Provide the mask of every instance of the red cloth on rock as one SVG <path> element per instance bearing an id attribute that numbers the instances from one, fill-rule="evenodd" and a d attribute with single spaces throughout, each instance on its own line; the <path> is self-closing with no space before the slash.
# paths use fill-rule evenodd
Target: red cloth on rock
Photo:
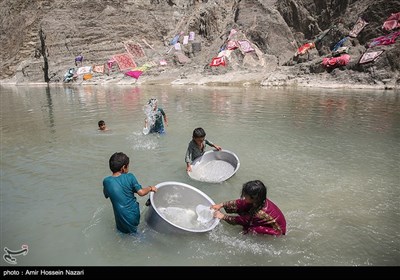
<path id="1" fill-rule="evenodd" d="M 350 59 L 350 55 L 346 54 L 344 54 L 338 57 L 336 57 L 324 58 L 322 64 L 324 67 L 329 68 L 334 68 L 347 65 L 349 63 Z"/>

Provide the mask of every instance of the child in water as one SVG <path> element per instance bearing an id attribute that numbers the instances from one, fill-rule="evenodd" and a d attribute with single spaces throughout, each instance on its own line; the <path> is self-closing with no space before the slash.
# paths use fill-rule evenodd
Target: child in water
<path id="1" fill-rule="evenodd" d="M 136 178 L 132 173 L 128 173 L 129 163 L 129 158 L 125 153 L 119 152 L 112 155 L 109 160 L 109 166 L 113 174 L 103 179 L 103 191 L 105 198 L 110 198 L 113 208 L 117 229 L 124 233 L 136 233 L 140 220 L 140 212 L 139 205 L 134 194 L 136 193 L 140 196 L 144 196 L 150 193 L 151 191 L 156 192 L 157 188 L 154 186 L 150 186 L 143 188 L 138 182 Z"/>
<path id="2" fill-rule="evenodd" d="M 106 121 L 100 120 L 98 123 L 99 130 L 102 131 L 107 131 L 108 129 L 106 126 L 105 122 Z"/>
<path id="3" fill-rule="evenodd" d="M 267 198 L 267 188 L 260 180 L 248 181 L 243 185 L 240 199 L 233 200 L 218 204 L 212 205 L 210 208 L 216 210 L 213 217 L 223 220 L 232 225 L 242 225 L 244 233 L 254 233 L 274 235 L 286 235 L 286 221 L 284 216 L 280 209 L 273 202 Z M 235 213 L 239 215 L 227 215 L 220 212 L 220 208 L 224 208 L 227 213 Z"/>
<path id="4" fill-rule="evenodd" d="M 200 127 L 193 130 L 192 139 L 189 143 L 185 157 L 186 166 L 186 170 L 187 172 L 191 172 L 192 170 L 191 163 L 197 158 L 201 156 L 205 153 L 205 149 L 206 145 L 208 145 L 220 151 L 222 148 L 219 146 L 214 144 L 206 139 L 205 140 L 206 133 L 203 128 Z"/>
<path id="5" fill-rule="evenodd" d="M 150 107 L 150 111 L 146 112 L 147 116 L 145 120 L 145 128 L 151 127 L 150 128 L 149 133 L 155 133 L 164 134 L 165 132 L 164 123 L 164 121 L 166 126 L 168 126 L 168 122 L 167 117 L 163 109 L 158 107 L 158 100 L 154 98 L 151 98 L 148 102 L 148 106 Z"/>

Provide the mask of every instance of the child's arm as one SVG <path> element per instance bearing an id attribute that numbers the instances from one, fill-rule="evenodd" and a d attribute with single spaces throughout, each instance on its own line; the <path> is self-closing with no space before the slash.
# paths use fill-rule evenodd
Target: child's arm
<path id="1" fill-rule="evenodd" d="M 185 155 L 186 169 L 187 172 L 191 172 L 192 171 L 191 166 L 192 150 L 190 148 L 190 143 L 188 147 Z"/>
<path id="2" fill-rule="evenodd" d="M 187 164 L 186 170 L 187 172 L 191 172 L 192 170 L 191 165 L 188 161 Z"/>
<path id="3" fill-rule="evenodd" d="M 210 146 L 215 148 L 216 149 L 220 151 L 222 148 L 220 146 L 216 145 L 208 140 L 206 138 L 205 140 L 206 144 Z"/>
<path id="4" fill-rule="evenodd" d="M 219 211 L 222 207 L 223 209 L 223 203 L 218 203 L 220 204 L 211 205 L 210 208 L 214 210 Z"/>
<path id="5" fill-rule="evenodd" d="M 164 115 L 164 121 L 166 125 L 167 126 L 168 126 L 168 122 L 166 114 L 164 113 L 163 117 Z"/>
<path id="6" fill-rule="evenodd" d="M 213 145 L 213 147 L 219 151 L 223 149 L 221 147 L 217 145 Z"/>
<path id="7" fill-rule="evenodd" d="M 141 190 L 137 191 L 137 194 L 140 196 L 144 196 L 150 193 L 151 191 L 156 192 L 157 192 L 157 188 L 154 186 L 148 186 L 148 187 L 140 189 Z"/>

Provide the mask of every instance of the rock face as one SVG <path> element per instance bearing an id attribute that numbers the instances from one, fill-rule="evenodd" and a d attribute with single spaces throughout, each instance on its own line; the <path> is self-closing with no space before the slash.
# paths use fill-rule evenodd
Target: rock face
<path id="1" fill-rule="evenodd" d="M 393 13 L 400 12 L 400 1 L 396 0 L 248 0 L 110 0 L 3 0 L 0 4 L 2 50 L 0 54 L 0 79 L 4 82 L 15 83 L 48 82 L 62 82 L 64 74 L 72 67 L 77 68 L 73 59 L 81 53 L 84 57 L 83 66 L 104 65 L 115 55 L 127 52 L 123 43 L 130 42 L 140 43 L 145 53 L 145 57 L 135 58 L 137 66 L 152 65 L 138 80 L 148 83 L 227 83 L 247 80 L 267 86 L 276 85 L 304 85 L 324 82 L 328 83 L 379 86 L 386 88 L 398 88 L 400 81 L 400 38 L 395 44 L 376 47 L 372 50 L 384 50 L 383 54 L 374 62 L 366 64 L 358 64 L 359 59 L 373 39 L 391 33 L 382 29 L 383 22 Z M 348 65 L 329 70 L 322 68 L 321 63 L 323 58 L 331 55 L 330 49 L 341 39 L 349 34 L 359 16 L 369 23 L 357 36 L 346 41 L 351 59 Z M 235 34 L 236 40 L 248 40 L 255 51 L 250 52 L 232 51 L 226 61 L 226 66 L 210 67 L 210 62 L 227 42 L 231 29 L 239 31 Z M 132 83 L 137 81 L 127 76 L 116 67 L 108 75 L 95 73 L 91 80 L 84 81 L 78 77 L 80 83 Z M 330 30 L 306 56 L 294 57 L 296 50 L 305 43 L 310 42 L 329 29 Z M 181 51 L 177 51 L 169 43 L 180 32 Z M 195 39 L 185 46 L 181 39 L 190 32 L 195 32 Z M 160 60 L 165 60 L 168 65 L 160 65 Z M 235 79 L 239 75 L 244 79 Z"/>

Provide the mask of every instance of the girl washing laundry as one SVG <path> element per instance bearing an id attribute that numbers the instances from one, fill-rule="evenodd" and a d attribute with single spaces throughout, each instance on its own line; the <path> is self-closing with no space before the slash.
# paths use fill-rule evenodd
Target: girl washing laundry
<path id="1" fill-rule="evenodd" d="M 217 210 L 214 213 L 214 217 L 233 225 L 242 225 L 244 233 L 253 233 L 275 235 L 286 235 L 286 221 L 284 216 L 280 209 L 273 202 L 267 198 L 267 187 L 259 180 L 254 180 L 244 184 L 242 188 L 241 198 L 217 204 L 211 206 L 211 209 Z M 224 214 L 219 210 L 222 208 L 228 213 L 234 213 L 238 215 L 230 215 Z"/>

